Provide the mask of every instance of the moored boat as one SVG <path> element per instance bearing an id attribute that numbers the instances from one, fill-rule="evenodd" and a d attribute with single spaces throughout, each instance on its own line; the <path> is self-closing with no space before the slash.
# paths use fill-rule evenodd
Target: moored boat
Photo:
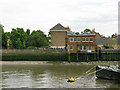
<path id="1" fill-rule="evenodd" d="M 96 76 L 97 78 L 108 79 L 116 80 L 120 80 L 120 68 L 119 68 L 116 66 L 96 66 Z"/>

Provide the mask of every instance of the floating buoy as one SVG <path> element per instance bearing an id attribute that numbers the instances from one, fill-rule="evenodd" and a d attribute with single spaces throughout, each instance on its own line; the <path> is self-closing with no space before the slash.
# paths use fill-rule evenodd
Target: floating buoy
<path id="1" fill-rule="evenodd" d="M 85 73 L 88 74 L 88 72 Z"/>
<path id="2" fill-rule="evenodd" d="M 88 72 L 85 72 L 84 75 L 88 74 Z"/>
<path id="3" fill-rule="evenodd" d="M 67 82 L 74 82 L 76 80 L 74 78 L 70 78 Z"/>

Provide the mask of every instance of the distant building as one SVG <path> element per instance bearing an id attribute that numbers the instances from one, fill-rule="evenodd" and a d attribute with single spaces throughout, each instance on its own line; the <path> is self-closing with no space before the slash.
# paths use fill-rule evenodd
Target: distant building
<path id="1" fill-rule="evenodd" d="M 95 34 L 95 38 L 105 38 L 105 36 L 101 35 L 97 32 L 95 32 L 95 28 L 93 28 L 91 32 L 91 34 Z"/>
<path id="2" fill-rule="evenodd" d="M 72 53 L 81 52 L 86 52 L 87 50 L 91 50 L 91 52 L 95 51 L 96 46 L 97 47 L 95 43 L 95 34 L 87 33 L 85 33 L 77 35 L 73 33 L 70 34 L 69 32 L 68 34 L 67 37 L 68 35 L 67 42 L 67 48 L 68 52 Z"/>
<path id="3" fill-rule="evenodd" d="M 95 41 L 98 47 L 102 48 L 100 49 L 105 49 L 104 46 L 105 45 L 107 45 L 109 48 L 114 49 L 120 49 L 120 44 L 118 44 L 119 39 L 117 38 L 95 38 Z"/>
<path id="4" fill-rule="evenodd" d="M 66 44 L 67 34 L 67 32 L 71 31 L 69 29 L 69 27 L 66 27 L 62 26 L 59 22 L 58 24 L 54 26 L 54 27 L 50 29 L 51 37 L 51 48 L 65 48 Z"/>
<path id="5" fill-rule="evenodd" d="M 95 32 L 95 29 L 94 29 L 90 32 L 85 32 L 81 34 L 76 35 L 75 33 L 71 31 L 69 27 L 66 27 L 62 26 L 59 22 L 58 24 L 54 26 L 54 27 L 50 29 L 51 43 L 51 48 L 58 48 L 67 49 L 67 51 L 71 53 L 82 52 L 90 51 L 94 52 L 96 48 L 97 49 L 98 48 L 105 49 L 104 46 L 105 45 L 109 46 L 112 49 L 116 49 L 120 48 L 120 44 L 118 44 L 120 40 L 120 39 L 116 38 L 106 38 L 105 36 L 98 34 L 100 33 Z"/>

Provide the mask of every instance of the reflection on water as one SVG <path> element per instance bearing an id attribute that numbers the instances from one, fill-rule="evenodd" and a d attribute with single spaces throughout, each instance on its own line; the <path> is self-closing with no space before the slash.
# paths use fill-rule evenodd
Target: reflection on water
<path id="1" fill-rule="evenodd" d="M 67 81 L 70 77 L 74 77 L 75 78 L 81 76 L 84 72 L 93 67 L 94 66 L 86 65 L 82 65 L 78 66 L 68 65 L 69 66 L 61 65 L 49 66 L 31 65 L 32 66 L 28 65 L 5 65 L 3 66 L 2 75 L 3 78 L 2 83 L 2 87 L 17 88 L 27 87 L 32 88 L 97 88 L 117 88 L 120 84 L 120 82 L 118 85 L 118 82 L 110 80 L 98 79 L 95 76 L 95 74 L 91 75 L 88 76 L 84 78 L 80 78 L 80 79 L 72 83 L 68 83 Z M 93 71 L 95 70 L 94 68 Z"/>

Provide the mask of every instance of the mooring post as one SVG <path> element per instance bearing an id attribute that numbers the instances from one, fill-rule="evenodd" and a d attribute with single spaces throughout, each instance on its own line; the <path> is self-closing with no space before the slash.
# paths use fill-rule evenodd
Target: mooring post
<path id="1" fill-rule="evenodd" d="M 71 61 L 70 52 L 67 54 L 69 54 L 68 57 L 68 61 L 70 64 Z"/>
<path id="2" fill-rule="evenodd" d="M 99 50 L 99 59 L 101 62 L 101 47 Z"/>

